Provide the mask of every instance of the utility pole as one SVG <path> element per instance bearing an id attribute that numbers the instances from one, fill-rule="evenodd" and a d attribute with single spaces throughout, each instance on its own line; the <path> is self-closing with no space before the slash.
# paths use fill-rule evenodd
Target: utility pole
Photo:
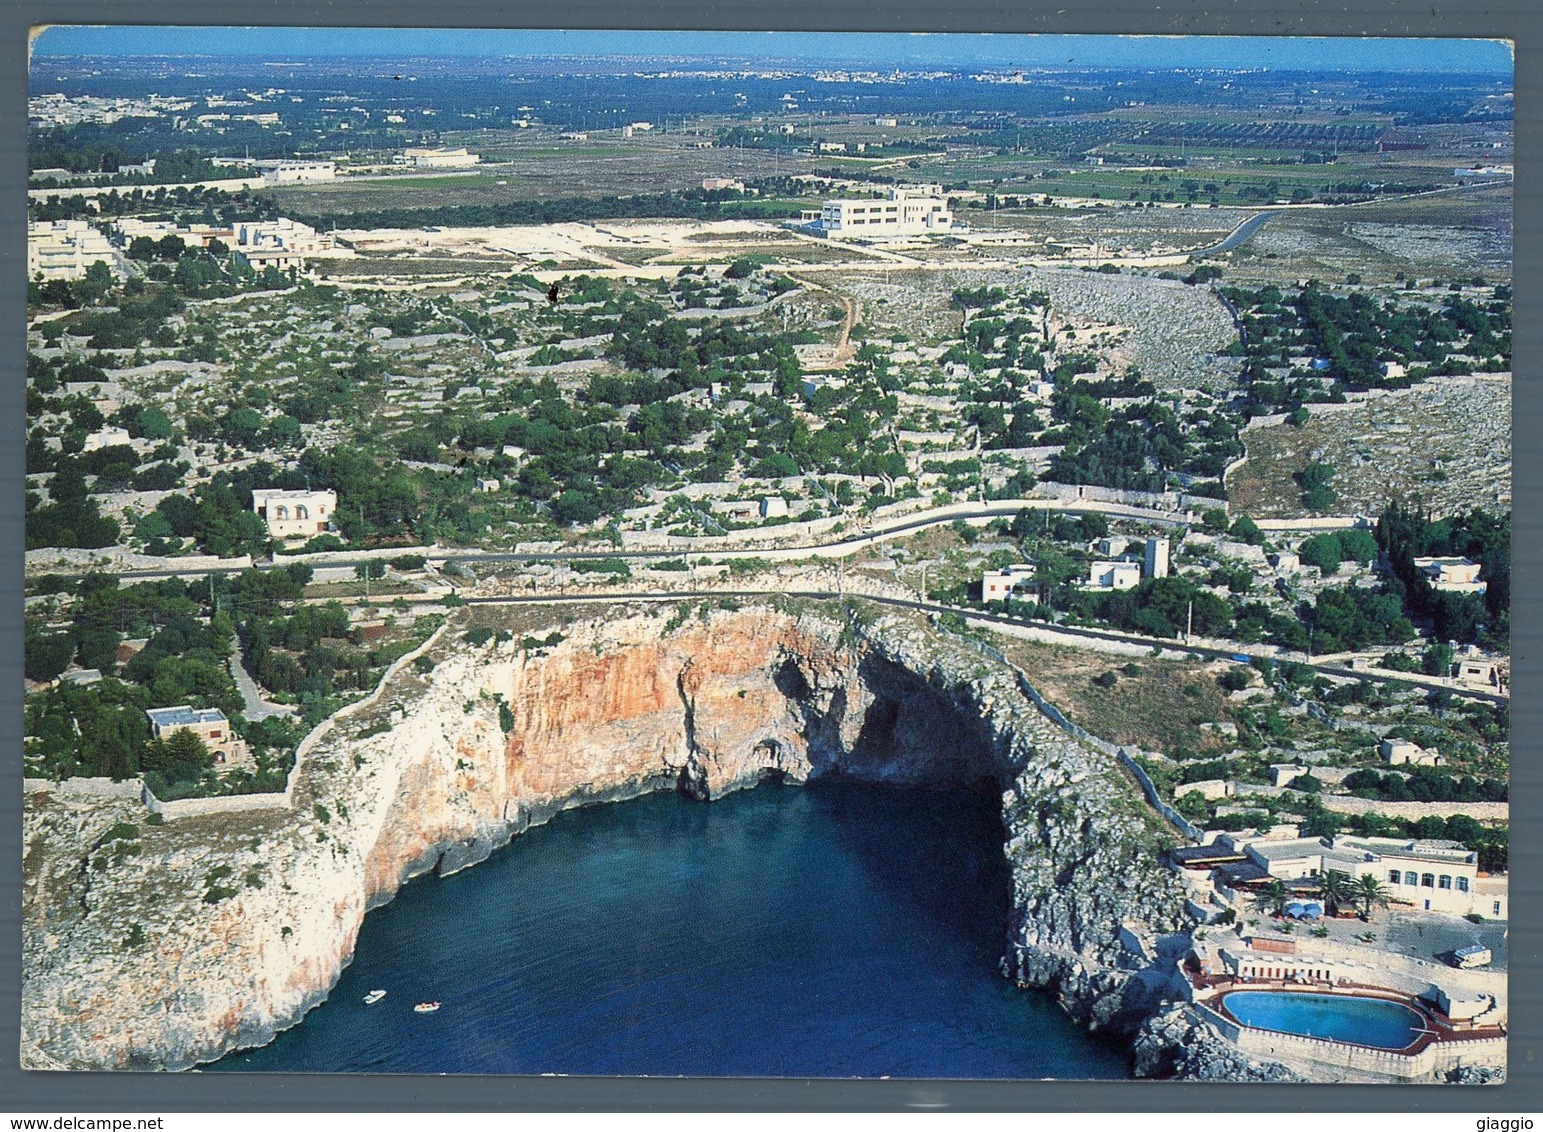
<path id="1" fill-rule="evenodd" d="M 1188 602 L 1185 639 L 1186 644 L 1190 643 L 1192 632 L 1193 599 Z"/>

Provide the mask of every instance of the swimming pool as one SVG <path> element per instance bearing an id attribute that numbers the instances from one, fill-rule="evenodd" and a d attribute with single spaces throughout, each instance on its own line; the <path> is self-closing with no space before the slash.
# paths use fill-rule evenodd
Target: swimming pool
<path id="1" fill-rule="evenodd" d="M 1391 1050 L 1403 1049 L 1414 1042 L 1425 1027 L 1422 1015 L 1404 1005 L 1386 1000 L 1348 996 L 1260 991 L 1234 991 L 1223 996 L 1221 1003 L 1238 1022 L 1249 1027 Z"/>

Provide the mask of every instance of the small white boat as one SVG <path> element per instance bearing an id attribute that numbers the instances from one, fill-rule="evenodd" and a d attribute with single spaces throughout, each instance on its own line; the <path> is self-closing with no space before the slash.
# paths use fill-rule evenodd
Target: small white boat
<path id="1" fill-rule="evenodd" d="M 363 998 L 364 1004 L 371 1005 L 386 997 L 387 991 L 383 989 L 372 990 Z"/>
<path id="2" fill-rule="evenodd" d="M 432 1013 L 437 1011 L 441 1008 L 441 1003 L 437 1001 L 431 1002 L 422 1002 L 413 1007 L 415 1013 L 424 1014 Z"/>

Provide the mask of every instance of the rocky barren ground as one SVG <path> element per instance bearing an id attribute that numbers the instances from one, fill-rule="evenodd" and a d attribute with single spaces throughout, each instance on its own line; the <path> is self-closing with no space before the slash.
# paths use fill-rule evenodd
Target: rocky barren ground
<path id="1" fill-rule="evenodd" d="M 1421 500 L 1440 516 L 1469 506 L 1509 508 L 1511 493 L 1511 382 L 1508 374 L 1434 379 L 1405 390 L 1344 406 L 1314 406 L 1311 419 L 1299 429 L 1282 423 L 1248 430 L 1244 436 L 1248 460 L 1227 477 L 1228 494 L 1235 511 L 1261 518 L 1285 518 L 1306 516 L 1293 475 L 1311 462 L 1325 462 L 1336 469 L 1331 485 L 1339 497 L 1334 509 L 1337 514 L 1377 514 L 1389 499 Z"/>

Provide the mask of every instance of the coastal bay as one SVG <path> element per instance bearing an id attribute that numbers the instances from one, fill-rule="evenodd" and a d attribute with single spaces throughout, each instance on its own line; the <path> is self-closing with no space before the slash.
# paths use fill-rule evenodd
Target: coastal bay
<path id="1" fill-rule="evenodd" d="M 704 805 L 666 794 L 560 814 L 470 871 L 412 881 L 387 905 L 365 918 L 353 960 L 326 1001 L 264 1048 L 230 1055 L 209 1070 L 656 1075 L 1124 1078 L 1128 1056 L 1078 1027 L 1042 992 L 1014 988 L 997 969 L 1010 906 L 1000 813 L 995 797 L 974 792 L 900 789 L 824 779 L 803 787 L 768 784 Z M 411 1006 L 424 999 L 444 1002 L 434 1015 L 415 1016 Z M 375 987 L 390 993 L 374 1006 L 361 1001 Z"/>

